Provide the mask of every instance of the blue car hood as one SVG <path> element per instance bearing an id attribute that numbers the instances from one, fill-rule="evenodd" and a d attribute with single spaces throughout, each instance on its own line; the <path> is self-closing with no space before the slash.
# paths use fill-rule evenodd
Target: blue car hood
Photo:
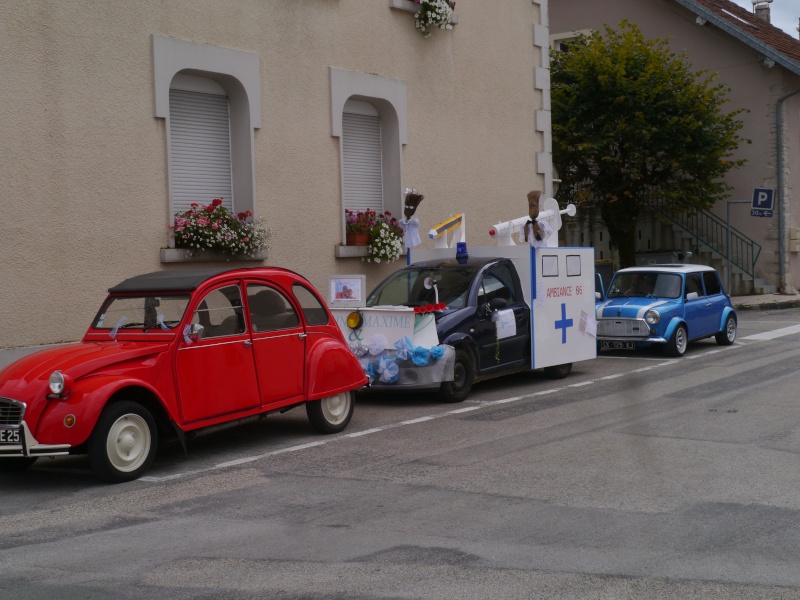
<path id="1" fill-rule="evenodd" d="M 609 299 L 597 305 L 596 310 L 597 318 L 644 318 L 645 313 L 651 309 L 655 309 L 663 315 L 668 311 L 676 311 L 680 306 L 680 301 L 675 299 L 635 297 L 625 297 Z"/>

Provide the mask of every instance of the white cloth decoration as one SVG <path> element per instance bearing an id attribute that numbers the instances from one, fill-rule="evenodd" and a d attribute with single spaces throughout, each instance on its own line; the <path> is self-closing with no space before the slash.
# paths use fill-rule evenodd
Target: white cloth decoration
<path id="1" fill-rule="evenodd" d="M 126 316 L 122 316 L 119 320 L 114 328 L 109 332 L 109 336 L 112 340 L 115 339 L 119 329 L 123 324 L 129 320 Z"/>
<path id="2" fill-rule="evenodd" d="M 158 314 L 157 317 L 157 321 L 159 325 L 162 330 L 169 330 L 169 327 L 164 323 L 165 318 L 163 314 Z"/>
<path id="3" fill-rule="evenodd" d="M 373 335 L 369 342 L 368 346 L 370 354 L 374 356 L 380 355 L 388 346 L 388 342 L 386 337 L 382 335 L 377 334 Z"/>
<path id="4" fill-rule="evenodd" d="M 420 222 L 415 216 L 410 219 L 401 218 L 398 222 L 404 233 L 404 248 L 411 248 L 421 244 L 421 240 L 418 231 Z"/>
<path id="5" fill-rule="evenodd" d="M 553 232 L 546 218 L 542 218 L 542 220 L 537 220 L 542 238 L 541 240 L 537 240 L 534 235 L 531 226 L 531 230 L 529 233 L 529 244 L 533 247 L 547 247 L 547 240 Z M 519 242 L 525 243 L 524 234 L 525 225 L 524 224 L 520 227 L 519 236 Z"/>

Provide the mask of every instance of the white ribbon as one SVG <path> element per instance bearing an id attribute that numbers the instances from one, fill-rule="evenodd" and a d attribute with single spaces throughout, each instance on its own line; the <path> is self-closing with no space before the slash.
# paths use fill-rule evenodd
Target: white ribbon
<path id="1" fill-rule="evenodd" d="M 128 317 L 122 316 L 119 320 L 114 328 L 109 332 L 109 336 L 112 340 L 116 338 L 118 331 L 123 324 L 128 321 Z"/>
<path id="2" fill-rule="evenodd" d="M 157 321 L 160 326 L 162 330 L 169 330 L 169 327 L 165 324 L 164 320 L 165 318 L 163 314 L 158 314 L 157 317 Z"/>
<path id="3" fill-rule="evenodd" d="M 373 335 L 369 342 L 368 346 L 370 354 L 374 356 L 380 355 L 388 346 L 388 342 L 386 337 L 382 335 L 377 334 Z"/>

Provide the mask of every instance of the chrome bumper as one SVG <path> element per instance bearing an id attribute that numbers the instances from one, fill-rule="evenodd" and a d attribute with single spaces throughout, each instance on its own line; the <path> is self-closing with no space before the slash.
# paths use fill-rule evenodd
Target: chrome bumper
<path id="1" fill-rule="evenodd" d="M 637 337 L 607 336 L 602 336 L 598 335 L 596 339 L 601 342 L 604 341 L 614 341 L 645 342 L 659 344 L 663 344 L 668 341 L 662 337 Z"/>
<path id="2" fill-rule="evenodd" d="M 19 427 L 22 432 L 22 443 L 18 444 L 6 444 L 0 445 L 0 458 L 5 457 L 48 457 L 68 455 L 71 445 L 67 444 L 42 444 L 37 441 L 31 433 L 25 421 L 23 421 Z"/>

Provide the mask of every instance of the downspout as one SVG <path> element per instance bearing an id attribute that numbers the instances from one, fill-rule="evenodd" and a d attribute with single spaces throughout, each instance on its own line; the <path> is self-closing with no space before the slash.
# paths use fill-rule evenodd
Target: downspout
<path id="1" fill-rule="evenodd" d="M 800 92 L 800 87 L 794 91 L 778 99 L 776 104 L 777 164 L 777 187 L 779 240 L 779 278 L 780 292 L 784 294 L 788 293 L 786 282 L 785 247 L 785 236 L 784 225 L 785 221 L 784 208 L 783 158 L 783 104 L 786 100 Z"/>

